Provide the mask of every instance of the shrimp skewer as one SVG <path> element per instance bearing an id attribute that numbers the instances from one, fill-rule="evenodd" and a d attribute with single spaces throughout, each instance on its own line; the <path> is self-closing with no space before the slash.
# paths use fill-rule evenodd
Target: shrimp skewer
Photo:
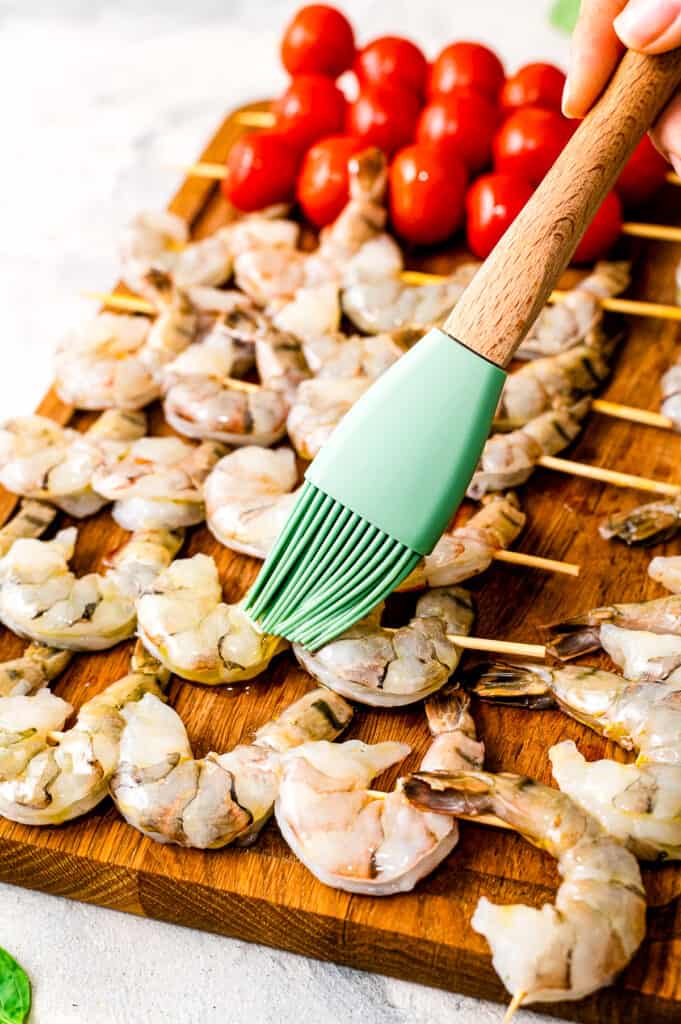
<path id="1" fill-rule="evenodd" d="M 370 895 L 389 895 L 410 890 L 447 857 L 458 841 L 458 826 L 453 819 L 415 809 L 407 800 L 399 783 L 389 794 L 366 789 L 374 775 L 406 755 L 410 749 L 403 744 L 385 743 L 372 746 L 354 740 L 332 747 L 327 743 L 305 744 L 283 757 L 283 775 L 274 811 L 281 833 L 295 854 L 322 883 L 345 891 Z M 482 767 L 484 745 L 477 741 L 474 724 L 467 708 L 468 700 L 455 690 L 437 695 L 425 704 L 432 740 L 421 766 L 423 770 L 454 771 L 463 768 Z"/>
<path id="2" fill-rule="evenodd" d="M 681 527 L 681 496 L 652 502 L 639 506 L 629 511 L 612 515 L 598 528 L 603 539 L 615 538 L 629 545 L 650 545 L 664 542 L 674 537 Z"/>
<path id="3" fill-rule="evenodd" d="M 490 491 L 504 490 L 524 483 L 530 476 L 541 457 L 558 453 L 574 440 L 581 430 L 581 421 L 589 410 L 589 401 L 585 398 L 572 406 L 543 413 L 528 422 L 521 428 L 510 433 L 492 435 L 485 444 L 481 458 L 467 491 L 467 496 L 477 500 Z"/>
<path id="4" fill-rule="evenodd" d="M 143 413 L 111 409 L 104 412 L 90 429 L 84 434 L 38 415 L 16 418 L 5 422 L 0 430 L 0 483 L 9 491 L 39 501 L 48 502 L 76 517 L 83 517 L 96 513 L 107 503 L 106 499 L 95 493 L 92 487 L 93 473 L 102 460 L 119 451 L 121 443 L 142 437 L 146 429 L 146 420 Z"/>
<path id="5" fill-rule="evenodd" d="M 587 763 L 571 740 L 554 745 L 549 752 L 555 779 L 562 790 L 599 821 L 605 830 L 625 844 L 639 859 L 681 859 L 681 718 L 681 680 L 668 679 L 664 682 L 633 682 L 614 673 L 587 666 L 550 667 L 494 663 L 475 668 L 469 677 L 474 692 L 481 699 L 533 708 L 559 707 L 566 713 L 627 750 L 637 751 L 636 763 L 624 764 L 607 759 Z"/>
<path id="6" fill-rule="evenodd" d="M 486 938 L 491 947 L 494 967 L 509 992 L 516 996 L 514 1004 L 579 999 L 611 983 L 632 958 L 645 934 L 645 895 L 637 860 L 567 795 L 528 778 L 510 773 L 494 774 L 482 771 L 418 772 L 404 782 L 405 796 L 420 808 L 449 815 L 492 816 L 556 859 L 562 879 L 554 904 L 546 904 L 540 909 L 523 905 L 495 906 L 482 897 L 472 919 L 473 928 Z"/>
<path id="7" fill-rule="evenodd" d="M 352 708 L 343 699 L 321 688 L 311 691 L 257 731 L 253 740 L 222 754 L 210 753 L 203 758 L 194 760 L 185 728 L 177 713 L 156 696 L 146 695 L 140 702 L 128 705 L 122 712 L 125 723 L 121 739 L 119 764 L 110 784 L 115 805 L 128 823 L 157 842 L 204 849 L 218 849 L 234 841 L 241 846 L 253 843 L 271 815 L 279 784 L 279 766 L 283 752 L 308 741 L 333 739 L 345 729 L 353 716 Z"/>
<path id="8" fill-rule="evenodd" d="M 383 608 L 381 604 L 366 617 L 337 638 L 324 645 L 313 653 L 298 645 L 294 645 L 294 653 L 302 667 L 322 684 L 350 699 L 373 706 L 393 707 L 411 704 L 443 687 L 457 666 L 461 651 L 450 637 L 469 634 L 473 623 L 474 613 L 470 594 L 461 588 L 450 587 L 428 591 L 418 599 L 414 616 L 407 625 L 395 631 L 383 628 L 380 623 Z"/>
<path id="9" fill-rule="evenodd" d="M 440 281 L 433 283 L 411 285 L 401 279 L 398 271 L 390 275 L 375 276 L 371 279 L 359 281 L 345 289 L 342 295 L 342 307 L 345 314 L 359 330 L 376 335 L 405 328 L 425 330 L 444 321 L 477 271 L 479 264 L 471 262 L 461 266 Z"/>
<path id="10" fill-rule="evenodd" d="M 138 633 L 146 648 L 170 671 L 185 679 L 210 685 L 217 685 L 248 680 L 256 676 L 266 668 L 274 656 L 288 647 L 287 640 L 263 633 L 242 609 L 242 602 L 230 606 L 222 601 L 222 591 L 214 559 L 199 553 L 192 558 L 176 560 L 157 577 L 153 585 L 137 602 Z"/>
<path id="11" fill-rule="evenodd" d="M 110 779 L 118 763 L 118 742 L 124 723 L 123 710 L 148 694 L 160 698 L 169 676 L 147 658 L 132 656 L 132 671 L 84 704 L 73 727 L 65 732 L 61 731 L 72 707 L 46 690 L 41 690 L 34 696 L 0 697 L 0 816 L 28 825 L 58 825 L 88 812 L 106 796 Z"/>
<path id="12" fill-rule="evenodd" d="M 19 635 L 47 646 L 69 650 L 100 650 L 108 648 L 132 635 L 136 623 L 135 600 L 139 594 L 172 559 L 184 540 L 181 531 L 154 531 L 135 534 L 113 557 L 106 574 L 90 573 L 78 579 L 69 569 L 68 563 L 73 554 L 77 533 L 74 527 L 59 532 L 51 542 L 28 538 L 17 539 L 0 562 L 0 618 L 5 625 Z"/>

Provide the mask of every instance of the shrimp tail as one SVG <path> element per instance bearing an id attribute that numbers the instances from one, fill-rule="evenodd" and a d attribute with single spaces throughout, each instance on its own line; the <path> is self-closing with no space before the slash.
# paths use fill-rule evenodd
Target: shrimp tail
<path id="1" fill-rule="evenodd" d="M 484 772 L 416 772 L 406 778 L 403 784 L 403 790 L 408 800 L 421 809 L 445 814 L 475 816 L 492 813 L 494 809 L 493 782 Z"/>
<path id="2" fill-rule="evenodd" d="M 568 661 L 587 653 L 600 649 L 601 645 L 599 628 L 590 627 L 579 629 L 575 627 L 572 631 L 567 630 L 561 635 L 557 635 L 556 639 L 547 645 L 548 652 L 556 658 L 562 661 Z M 561 634 L 563 624 L 550 628 L 557 634 Z"/>
<path id="3" fill-rule="evenodd" d="M 533 709 L 548 709 L 556 706 L 551 684 L 551 672 L 541 667 L 527 664 L 514 664 L 502 662 L 482 662 L 461 677 L 464 686 L 476 695 L 479 699 L 499 704 L 508 704 Z"/>
<path id="4" fill-rule="evenodd" d="M 429 728 L 432 735 L 436 736 L 456 731 L 471 734 L 475 737 L 475 729 L 469 711 L 470 698 L 460 690 L 458 686 L 454 684 L 445 688 L 428 699 L 425 704 L 425 709 Z"/>
<path id="5" fill-rule="evenodd" d="M 652 502 L 622 513 L 618 513 L 608 518 L 599 528 L 600 535 L 605 539 L 617 539 L 628 545 L 651 545 L 669 540 L 676 534 L 681 526 L 681 511 L 675 502 Z"/>

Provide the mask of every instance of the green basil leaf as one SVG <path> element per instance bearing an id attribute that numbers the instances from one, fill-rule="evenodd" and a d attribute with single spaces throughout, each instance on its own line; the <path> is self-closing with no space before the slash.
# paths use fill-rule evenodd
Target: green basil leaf
<path id="1" fill-rule="evenodd" d="M 31 1005 L 31 989 L 29 980 L 26 974 L 16 961 L 5 950 L 0 947 L 0 1024 L 23 1024 L 27 1020 Z"/>
<path id="2" fill-rule="evenodd" d="M 551 24 L 556 28 L 570 34 L 576 25 L 580 4 L 580 0 L 556 0 L 551 9 L 550 18 Z"/>

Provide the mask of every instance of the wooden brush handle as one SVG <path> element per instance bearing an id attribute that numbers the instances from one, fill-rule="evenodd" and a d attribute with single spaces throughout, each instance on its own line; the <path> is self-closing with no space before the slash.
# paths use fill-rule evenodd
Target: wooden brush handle
<path id="1" fill-rule="evenodd" d="M 652 125 L 681 80 L 681 49 L 651 57 L 628 50 L 600 99 L 581 124 L 529 201 L 492 251 L 446 321 L 444 329 L 467 346 L 501 366 L 507 364 L 542 309 L 590 221 L 646 130 Z"/>

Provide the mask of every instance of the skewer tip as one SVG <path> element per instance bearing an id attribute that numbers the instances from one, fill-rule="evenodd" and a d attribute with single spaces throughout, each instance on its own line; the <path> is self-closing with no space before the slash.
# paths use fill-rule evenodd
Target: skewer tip
<path id="1" fill-rule="evenodd" d="M 514 994 L 503 1019 L 503 1024 L 510 1024 L 510 1023 L 526 997 L 527 993 L 521 990 Z"/>

